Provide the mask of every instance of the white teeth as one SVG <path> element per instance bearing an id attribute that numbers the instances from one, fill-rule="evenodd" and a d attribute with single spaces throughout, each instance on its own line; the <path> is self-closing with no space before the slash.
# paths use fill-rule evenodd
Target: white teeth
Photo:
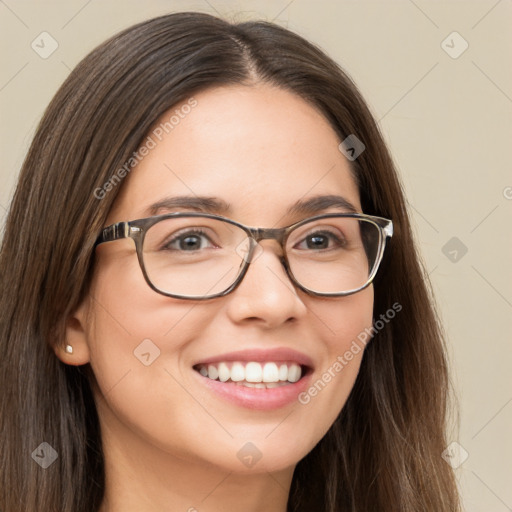
<path id="1" fill-rule="evenodd" d="M 249 387 L 266 388 L 271 388 L 297 382 L 302 377 L 302 370 L 301 366 L 295 363 L 281 363 L 269 362 L 265 363 L 253 362 L 249 362 L 245 364 L 241 362 L 220 362 L 206 366 L 202 365 L 197 368 L 200 374 L 210 379 L 225 382 L 229 381 Z"/>
<path id="2" fill-rule="evenodd" d="M 245 368 L 245 379 L 249 382 L 253 382 L 255 383 L 262 382 L 262 377 L 263 371 L 260 363 L 254 362 L 249 362 Z"/>
<path id="3" fill-rule="evenodd" d="M 231 370 L 231 380 L 235 382 L 237 382 L 245 380 L 245 369 L 243 365 L 241 363 L 235 362 L 232 367 Z"/>
<path id="4" fill-rule="evenodd" d="M 298 381 L 300 379 L 301 375 L 301 370 L 300 366 L 296 364 L 292 364 L 288 369 L 288 381 L 293 383 Z"/>
<path id="5" fill-rule="evenodd" d="M 278 368 L 276 364 L 272 362 L 268 362 L 270 363 L 265 363 L 265 364 L 263 368 L 263 382 L 270 382 L 270 383 L 279 381 Z"/>
<path id="6" fill-rule="evenodd" d="M 209 365 L 208 368 L 208 377 L 211 379 L 216 380 L 218 377 L 218 372 L 217 367 L 213 365 Z"/>
<path id="7" fill-rule="evenodd" d="M 218 367 L 218 377 L 221 382 L 226 382 L 230 377 L 230 371 L 226 363 L 221 362 Z"/>

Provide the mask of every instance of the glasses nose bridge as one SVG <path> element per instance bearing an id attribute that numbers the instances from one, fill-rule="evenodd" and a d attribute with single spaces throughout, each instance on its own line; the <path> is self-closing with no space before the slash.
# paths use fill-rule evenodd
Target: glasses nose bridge
<path id="1" fill-rule="evenodd" d="M 283 247 L 284 240 L 287 232 L 286 228 L 250 228 L 250 232 L 252 237 L 256 242 L 260 242 L 262 240 L 271 239 L 275 240 Z"/>

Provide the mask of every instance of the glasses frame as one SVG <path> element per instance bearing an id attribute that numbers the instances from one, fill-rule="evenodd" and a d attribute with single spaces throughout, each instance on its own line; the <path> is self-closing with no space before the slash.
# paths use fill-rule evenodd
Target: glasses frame
<path id="1" fill-rule="evenodd" d="M 393 236 L 393 224 L 391 220 L 381 217 L 359 213 L 332 213 L 319 215 L 302 220 L 282 228 L 262 228 L 250 227 L 228 218 L 213 214 L 194 212 L 174 212 L 135 220 L 118 222 L 106 227 L 102 230 L 95 243 L 95 248 L 101 244 L 126 238 L 130 238 L 134 241 L 139 264 L 147 284 L 156 292 L 169 297 L 188 300 L 207 300 L 227 295 L 239 286 L 246 274 L 259 241 L 269 239 L 275 240 L 281 245 L 282 253 L 280 260 L 289 278 L 293 284 L 306 293 L 313 296 L 328 297 L 343 297 L 359 292 L 371 284 L 378 270 L 382 260 L 387 240 Z M 186 296 L 166 292 L 156 287 L 151 281 L 145 269 L 143 253 L 143 245 L 147 231 L 155 224 L 166 219 L 184 217 L 197 217 L 221 220 L 243 230 L 247 235 L 250 241 L 250 246 L 247 256 L 243 258 L 243 265 L 234 283 L 224 291 L 212 295 Z M 291 270 L 285 246 L 287 240 L 293 230 L 305 224 L 318 220 L 334 217 L 354 218 L 370 222 L 378 228 L 379 236 L 378 252 L 375 261 L 374 267 L 366 283 L 360 287 L 346 292 L 332 293 L 324 293 L 310 290 L 297 281 Z"/>

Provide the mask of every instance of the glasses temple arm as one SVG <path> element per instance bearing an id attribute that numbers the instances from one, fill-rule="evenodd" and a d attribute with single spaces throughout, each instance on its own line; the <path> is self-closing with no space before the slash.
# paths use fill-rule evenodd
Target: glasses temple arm
<path id="1" fill-rule="evenodd" d="M 383 230 L 386 236 L 387 237 L 391 238 L 393 235 L 393 223 L 390 219 L 387 224 L 384 227 L 383 225 Z"/>
<path id="2" fill-rule="evenodd" d="M 96 246 L 102 243 L 116 240 L 129 237 L 129 222 L 118 222 L 107 227 L 102 230 L 95 243 Z"/>

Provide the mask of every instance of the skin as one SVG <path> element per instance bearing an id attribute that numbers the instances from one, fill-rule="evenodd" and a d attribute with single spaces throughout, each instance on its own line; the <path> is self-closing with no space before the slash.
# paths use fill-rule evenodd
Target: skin
<path id="1" fill-rule="evenodd" d="M 296 402 L 274 411 L 255 411 L 229 403 L 199 384 L 191 366 L 200 359 L 247 348 L 293 348 L 310 356 L 314 363 L 313 383 L 343 354 L 361 331 L 372 325 L 373 287 L 347 297 L 326 299 L 311 296 L 293 287 L 279 261 L 280 247 L 274 239 L 261 241 L 262 252 L 250 267 L 240 286 L 227 296 L 204 301 L 190 301 L 166 297 L 150 289 L 142 275 L 131 239 L 102 244 L 96 251 L 97 262 L 89 295 L 68 321 L 66 342 L 74 347 L 73 355 L 59 348 L 58 357 L 69 365 L 91 364 L 97 381 L 94 390 L 102 432 L 106 465 L 106 494 L 101 512 L 192 511 L 206 512 L 255 511 L 285 512 L 294 466 L 319 442 L 339 414 L 355 382 L 363 352 L 359 352 L 307 406 Z M 203 195 L 220 197 L 232 205 L 229 217 L 249 226 L 282 227 L 302 219 L 284 215 L 289 204 L 319 194 L 341 194 L 361 211 L 359 194 L 347 160 L 338 149 L 340 140 L 322 114 L 296 95 L 266 84 L 216 88 L 196 95 L 197 105 L 137 166 L 127 178 L 105 225 L 148 216 L 147 206 L 169 195 Z M 146 367 L 132 353 L 143 339 L 150 339 L 161 350 L 159 358 Z M 263 456 L 251 469 L 242 464 L 236 454 L 248 441 L 254 444 Z M 333 208 L 321 213 L 341 211 Z"/>

